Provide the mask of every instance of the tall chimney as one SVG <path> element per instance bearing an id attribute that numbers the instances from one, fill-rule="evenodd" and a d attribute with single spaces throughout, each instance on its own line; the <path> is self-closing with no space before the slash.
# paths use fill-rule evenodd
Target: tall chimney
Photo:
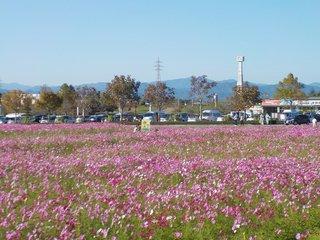
<path id="1" fill-rule="evenodd" d="M 244 56 L 237 56 L 236 59 L 238 63 L 238 71 L 237 86 L 241 88 L 243 85 L 243 63 L 245 59 Z"/>

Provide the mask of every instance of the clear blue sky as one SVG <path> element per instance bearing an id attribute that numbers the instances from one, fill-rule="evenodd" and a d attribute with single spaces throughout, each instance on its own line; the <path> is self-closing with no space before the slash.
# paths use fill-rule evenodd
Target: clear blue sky
<path id="1" fill-rule="evenodd" d="M 289 72 L 293 72 L 303 83 L 320 82 L 320 0 L 269 0 L 265 1 L 255 0 L 208 0 L 204 1 L 170 0 L 100 0 L 56 0 L 52 1 L 34 0 L 0 0 L 0 78 L 4 82 L 16 82 L 33 85 L 45 83 L 51 85 L 66 82 L 73 84 L 104 81 L 110 81 L 115 74 L 129 74 L 141 81 L 154 81 L 156 76 L 153 66 L 158 55 L 163 62 L 162 79 L 172 79 L 194 75 L 207 74 L 210 79 L 219 80 L 236 78 L 236 67 L 235 56 L 241 54 L 246 55 L 245 70 L 245 80 L 256 82 L 273 83 L 278 81 Z"/>

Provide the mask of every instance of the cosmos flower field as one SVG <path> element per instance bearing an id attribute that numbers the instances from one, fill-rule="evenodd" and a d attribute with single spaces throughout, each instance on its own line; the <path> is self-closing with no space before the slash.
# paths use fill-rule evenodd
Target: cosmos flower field
<path id="1" fill-rule="evenodd" d="M 133 126 L 110 124 L 93 124 L 74 125 L 0 125 L 0 239 L 189 239 L 320 239 L 320 129 L 309 126 L 215 126 L 198 128 L 194 127 L 153 127 L 151 132 L 133 132 Z"/>

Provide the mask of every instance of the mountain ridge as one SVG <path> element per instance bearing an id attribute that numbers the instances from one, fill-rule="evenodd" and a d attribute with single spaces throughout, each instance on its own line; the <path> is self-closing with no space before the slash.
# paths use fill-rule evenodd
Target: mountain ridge
<path id="1" fill-rule="evenodd" d="M 190 88 L 191 84 L 190 81 L 190 77 L 183 78 L 164 80 L 168 87 L 173 88 L 175 92 L 176 97 L 182 99 L 190 99 Z M 236 86 L 236 79 L 226 79 L 224 80 L 216 81 L 217 85 L 213 88 L 212 92 L 218 93 L 218 98 L 223 100 L 231 96 L 233 87 Z M 4 92 L 12 90 L 17 89 L 30 93 L 39 93 L 42 86 L 40 85 L 31 86 L 24 84 L 16 83 L 6 83 L 0 82 L 0 92 Z M 258 86 L 263 98 L 272 98 L 277 88 L 277 84 L 255 83 L 249 82 L 250 84 Z M 83 84 L 75 85 L 75 87 L 80 87 L 84 86 L 93 87 L 100 91 L 105 91 L 108 82 L 98 82 L 96 83 L 87 83 Z M 312 91 L 320 91 L 320 83 L 315 82 L 308 84 L 304 84 L 303 92 L 308 93 Z M 139 90 L 139 95 L 142 96 L 144 92 L 148 85 L 155 82 L 141 82 Z M 49 87 L 54 91 L 58 91 L 60 86 L 54 85 Z"/>

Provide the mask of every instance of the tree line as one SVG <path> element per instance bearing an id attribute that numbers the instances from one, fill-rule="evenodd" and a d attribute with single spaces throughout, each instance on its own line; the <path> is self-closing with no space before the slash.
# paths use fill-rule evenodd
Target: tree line
<path id="1" fill-rule="evenodd" d="M 19 90 L 15 90 L 9 91 L 1 96 L 1 105 L 5 107 L 6 112 L 23 112 L 27 114 L 35 113 L 75 115 L 80 114 L 91 115 L 100 112 L 111 112 L 118 110 L 121 116 L 126 109 L 136 112 L 138 106 L 142 104 L 148 103 L 160 111 L 175 101 L 175 90 L 167 86 L 165 82 L 159 81 L 148 85 L 142 97 L 137 94 L 141 83 L 130 76 L 118 75 L 108 84 L 105 91 L 101 92 L 92 87 L 84 86 L 76 88 L 73 86 L 65 83 L 61 85 L 59 90 L 55 92 L 47 86 L 42 86 L 38 100 L 34 99 L 31 95 Z M 257 86 L 251 85 L 247 82 L 240 88 L 236 86 L 233 89 L 233 94 L 227 101 L 231 109 L 241 111 L 261 102 L 261 94 Z M 217 83 L 213 81 L 209 81 L 206 75 L 201 76 L 192 76 L 191 79 L 190 97 L 199 105 L 199 113 L 201 116 L 203 104 L 214 99 L 214 88 Z M 304 86 L 299 82 L 297 78 L 291 73 L 279 82 L 274 98 L 279 99 L 303 99 L 307 97 L 302 90 Z M 320 93 L 312 92 L 314 96 L 320 95 Z"/>

